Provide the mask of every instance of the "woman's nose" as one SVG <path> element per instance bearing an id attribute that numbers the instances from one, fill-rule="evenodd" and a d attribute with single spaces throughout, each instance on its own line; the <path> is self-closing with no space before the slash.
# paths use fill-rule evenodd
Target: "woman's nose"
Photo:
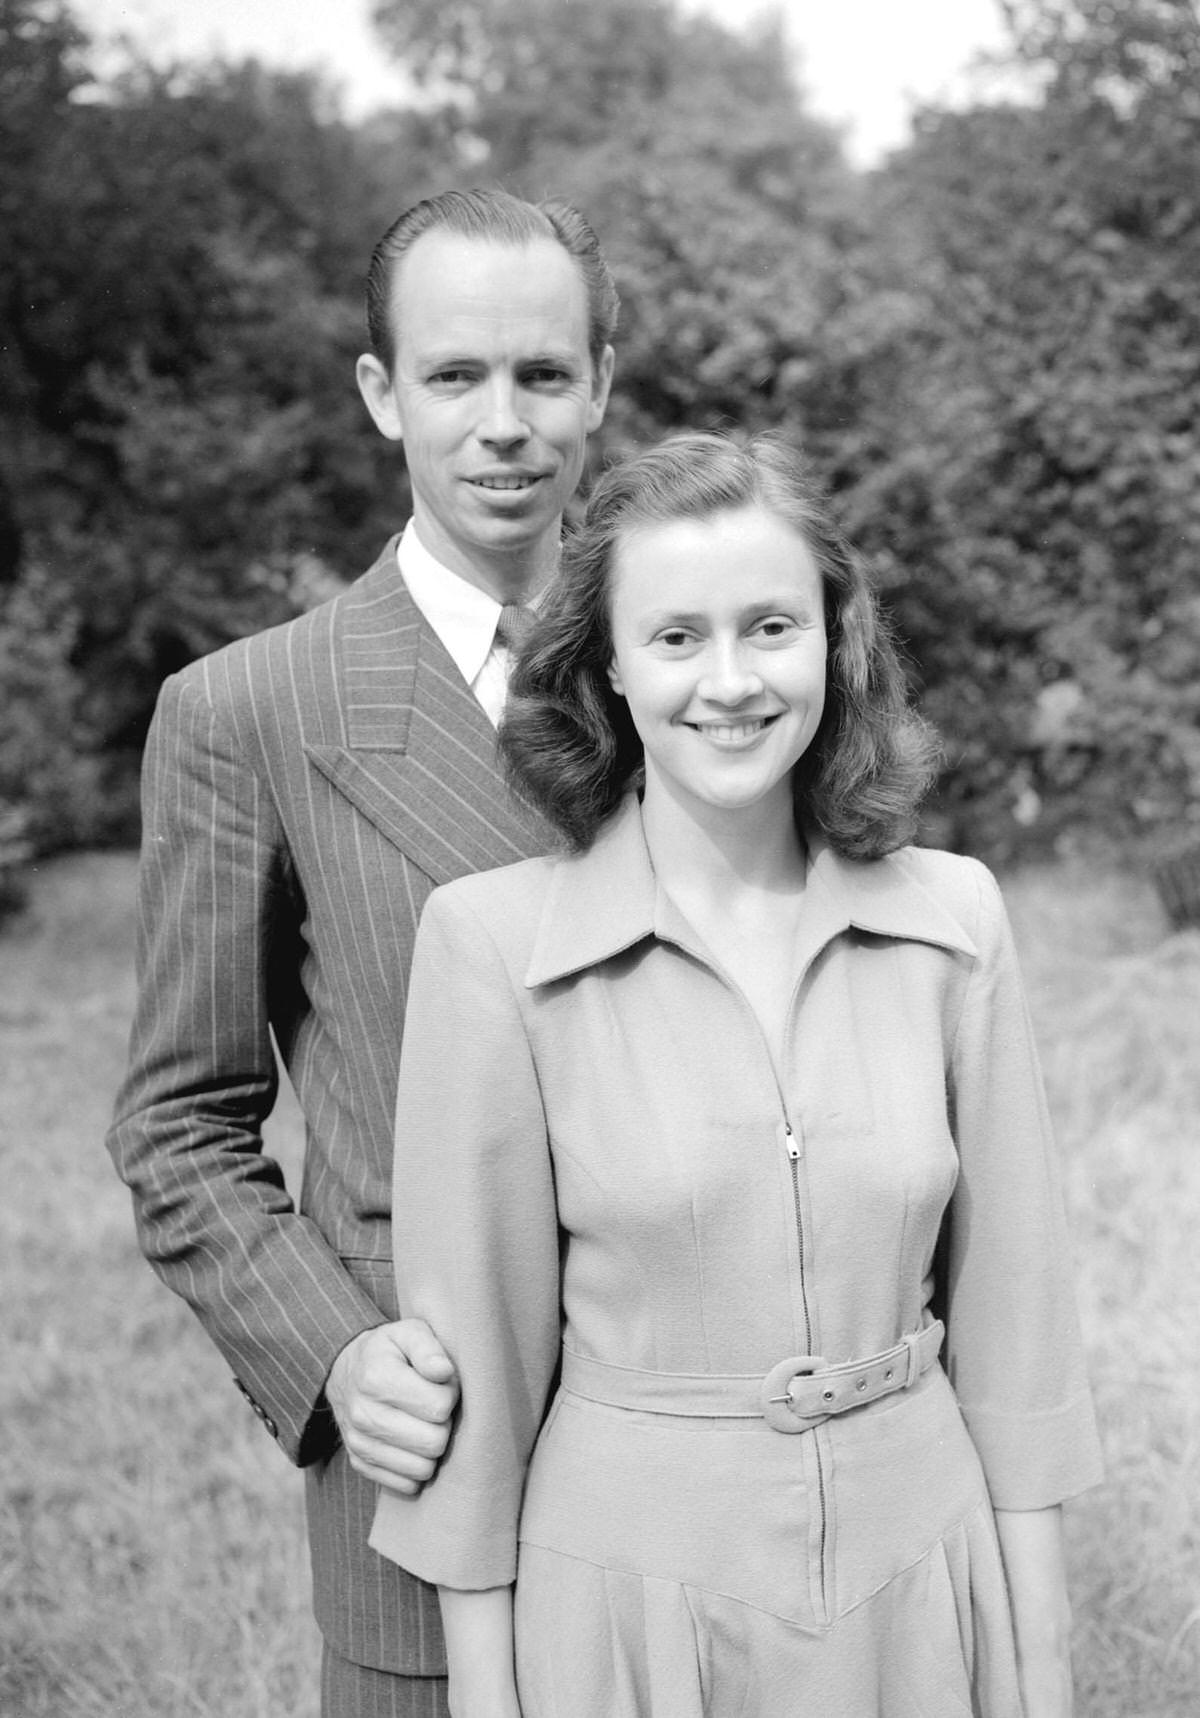
<path id="1" fill-rule="evenodd" d="M 763 691 L 763 682 L 745 644 L 741 640 L 715 641 L 710 650 L 705 672 L 698 689 L 702 696 L 725 705 L 737 704 Z"/>

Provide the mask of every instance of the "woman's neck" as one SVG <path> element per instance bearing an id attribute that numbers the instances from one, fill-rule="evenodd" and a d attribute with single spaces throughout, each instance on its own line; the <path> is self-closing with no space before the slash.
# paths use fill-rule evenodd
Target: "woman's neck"
<path id="1" fill-rule="evenodd" d="M 674 794 L 652 779 L 648 779 L 643 801 L 643 822 L 648 849 L 659 881 L 677 899 L 701 897 L 732 905 L 748 896 L 793 895 L 803 889 L 806 868 L 804 843 L 796 827 L 790 789 L 756 805 L 726 809 L 694 803 Z"/>

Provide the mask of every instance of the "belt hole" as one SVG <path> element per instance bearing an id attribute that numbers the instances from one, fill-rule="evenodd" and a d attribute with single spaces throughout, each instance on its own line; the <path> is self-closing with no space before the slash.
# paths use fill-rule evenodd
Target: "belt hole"
<path id="1" fill-rule="evenodd" d="M 834 1400 L 835 1392 L 831 1389 L 827 1389 L 822 1392 L 822 1399 L 826 1401 L 830 1401 Z"/>
<path id="2" fill-rule="evenodd" d="M 867 1379 L 859 1379 L 856 1385 L 856 1389 L 860 1392 L 865 1391 L 867 1384 Z"/>
<path id="3" fill-rule="evenodd" d="M 893 1369 L 888 1369 L 885 1373 L 885 1381 L 891 1381 L 894 1375 Z"/>

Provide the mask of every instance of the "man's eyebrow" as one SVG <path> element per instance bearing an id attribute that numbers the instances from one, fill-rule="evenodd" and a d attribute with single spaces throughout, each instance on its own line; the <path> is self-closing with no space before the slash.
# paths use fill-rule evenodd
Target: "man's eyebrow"
<path id="1" fill-rule="evenodd" d="M 473 357 L 460 349 L 445 348 L 440 350 L 432 348 L 418 352 L 414 355 L 415 365 L 422 368 L 451 366 L 456 367 L 478 366 L 482 361 L 478 356 Z"/>
<path id="2" fill-rule="evenodd" d="M 488 368 L 490 360 L 479 353 L 460 348 L 430 346 L 412 354 L 413 367 L 420 369 L 455 368 Z M 575 370 L 583 367 L 583 357 L 572 348 L 565 346 L 561 348 L 542 347 L 518 354 L 511 360 L 515 370 L 552 364 L 565 369 Z"/>

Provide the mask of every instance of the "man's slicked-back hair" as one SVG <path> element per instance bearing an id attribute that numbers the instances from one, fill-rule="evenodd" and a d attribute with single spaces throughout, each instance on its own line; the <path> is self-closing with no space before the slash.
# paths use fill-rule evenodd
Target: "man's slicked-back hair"
<path id="1" fill-rule="evenodd" d="M 610 685 L 612 574 L 624 537 L 632 531 L 749 507 L 762 508 L 792 529 L 810 551 L 821 577 L 828 648 L 825 707 L 816 734 L 792 773 L 797 809 L 844 857 L 878 859 L 914 837 L 920 803 L 932 780 L 940 752 L 936 736 L 910 704 L 902 662 L 877 602 L 866 568 L 843 538 L 806 463 L 780 439 L 764 434 L 743 442 L 724 435 L 675 435 L 603 473 L 592 491 L 582 523 L 565 544 L 561 574 L 515 666 L 499 739 L 516 790 L 541 811 L 577 850 L 587 847 L 627 790 L 639 780 L 644 752 L 626 704 Z"/>
<path id="2" fill-rule="evenodd" d="M 594 367 L 615 333 L 619 309 L 618 293 L 595 232 L 577 208 L 554 198 L 531 203 L 499 189 L 450 190 L 422 200 L 401 214 L 375 245 L 368 269 L 366 288 L 366 315 L 370 347 L 391 376 L 396 358 L 396 330 L 394 322 L 394 281 L 400 262 L 418 239 L 432 231 L 516 247 L 547 239 L 559 243 L 578 266 L 588 296 L 589 352 Z"/>

